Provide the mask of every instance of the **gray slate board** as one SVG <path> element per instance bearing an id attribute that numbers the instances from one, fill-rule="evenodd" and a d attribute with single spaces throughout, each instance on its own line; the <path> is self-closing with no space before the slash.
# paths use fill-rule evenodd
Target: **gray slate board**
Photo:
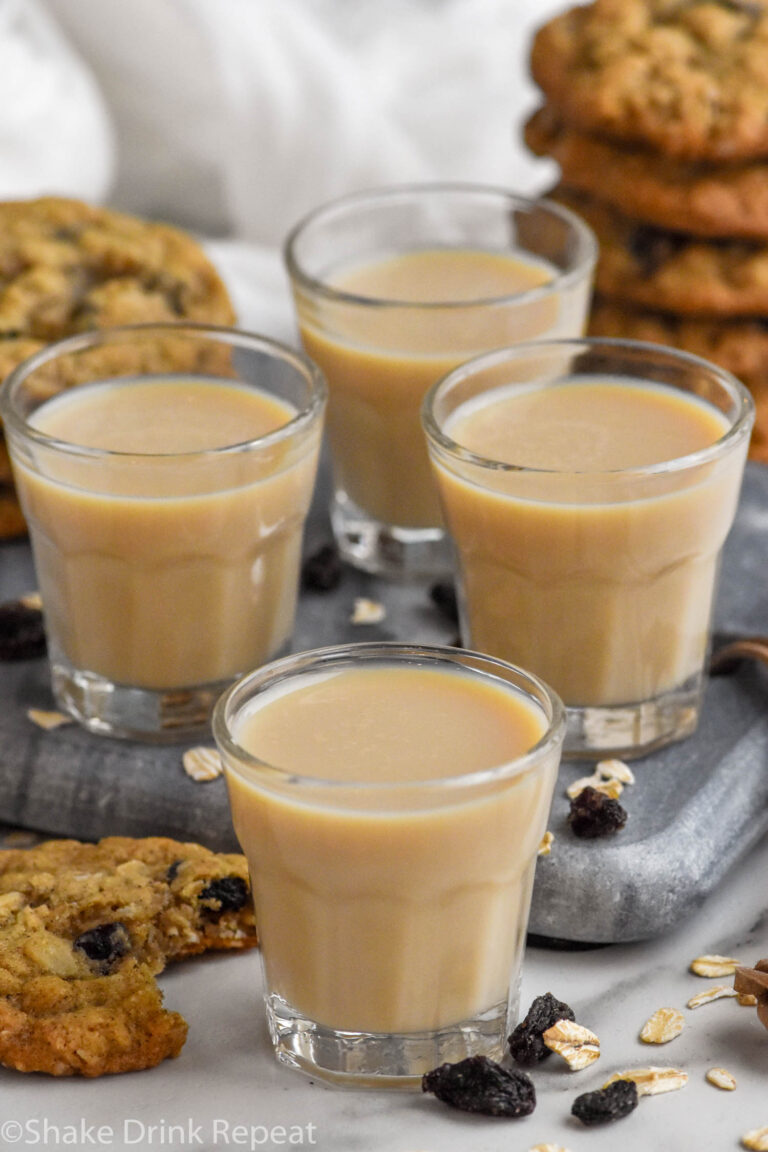
<path id="1" fill-rule="evenodd" d="M 637 783 L 621 797 L 631 816 L 625 829 L 611 840 L 577 841 L 568 830 L 565 786 L 586 771 L 584 765 L 563 763 L 549 825 L 555 836 L 552 853 L 538 862 L 530 929 L 535 935 L 573 942 L 614 942 L 646 938 L 671 927 L 701 904 L 731 866 L 768 828 L 768 678 L 763 670 L 745 666 L 733 674 L 710 681 L 699 731 L 689 740 L 634 764 Z M 0 820 L 49 834 L 94 839 L 111 834 L 168 836 L 199 841 L 219 850 L 236 848 L 223 780 L 198 785 L 187 778 L 180 763 L 184 745 L 153 747 L 96 737 L 72 725 L 45 733 L 26 718 L 28 707 L 52 707 L 44 660 L 0 665 Z M 384 583 L 348 569 L 336 593 L 302 594 L 293 646 L 295 650 L 348 640 L 398 639 L 426 643 L 450 643 L 455 630 L 430 603 L 426 588 Z M 768 632 L 768 467 L 748 466 L 738 519 L 726 549 L 716 616 L 717 629 L 727 632 Z M 0 546 L 0 601 L 35 587 L 29 551 L 24 542 Z M 356 595 L 383 601 L 388 613 L 379 626 L 353 626 L 349 619 Z M 321 483 L 307 533 L 307 552 L 329 537 L 323 505 L 328 482 Z"/>

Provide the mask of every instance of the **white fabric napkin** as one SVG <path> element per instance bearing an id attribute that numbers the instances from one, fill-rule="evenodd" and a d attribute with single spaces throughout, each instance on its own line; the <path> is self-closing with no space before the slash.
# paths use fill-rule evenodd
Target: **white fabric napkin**
<path id="1" fill-rule="evenodd" d="M 108 194 L 114 174 L 114 141 L 110 115 L 90 69 L 76 55 L 54 21 L 37 0 L 0 0 L 0 199 L 24 198 L 52 192 L 99 201 Z"/>
<path id="2" fill-rule="evenodd" d="M 109 109 L 117 140 L 116 170 L 108 202 L 138 213 L 165 217 L 209 235 L 227 234 L 273 248 L 299 216 L 326 199 L 364 187 L 415 180 L 455 179 L 500 183 L 522 192 L 537 191 L 546 183 L 545 168 L 525 152 L 519 137 L 520 122 L 536 100 L 527 65 L 530 35 L 564 0 L 293 0 L 41 0 L 77 49 Z"/>

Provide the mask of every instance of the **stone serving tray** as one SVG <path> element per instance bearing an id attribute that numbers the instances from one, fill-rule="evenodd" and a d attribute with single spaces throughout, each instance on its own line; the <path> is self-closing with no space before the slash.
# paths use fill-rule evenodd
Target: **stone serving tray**
<path id="1" fill-rule="evenodd" d="M 733 864 L 768 828 L 768 673 L 746 663 L 730 674 L 710 679 L 699 729 L 691 739 L 632 764 L 637 781 L 621 797 L 630 817 L 625 828 L 611 839 L 579 841 L 568 830 L 566 786 L 589 770 L 585 764 L 563 763 L 548 825 L 555 836 L 550 855 L 538 861 L 530 928 L 536 937 L 568 945 L 629 941 L 659 935 L 699 907 Z M 72 724 L 49 732 L 35 726 L 27 717 L 28 708 L 53 708 L 44 660 L 0 665 L 0 818 L 12 825 L 54 835 L 94 839 L 108 834 L 163 835 L 199 841 L 217 849 L 236 849 L 223 779 L 196 784 L 183 773 L 182 753 L 189 744 L 157 747 L 96 737 Z M 340 587 L 332 593 L 302 593 L 293 646 L 295 650 L 346 641 L 395 639 L 423 643 L 450 643 L 456 630 L 433 605 L 426 587 L 388 584 L 347 569 Z M 725 552 L 716 616 L 717 633 L 768 633 L 768 467 L 748 465 L 739 513 Z M 26 542 L 0 545 L 0 600 L 13 598 L 35 587 L 31 559 Z M 324 508 L 328 477 L 324 474 L 307 533 L 307 552 L 330 538 Z M 379 625 L 354 625 L 350 619 L 357 596 L 381 601 L 387 614 Z"/>

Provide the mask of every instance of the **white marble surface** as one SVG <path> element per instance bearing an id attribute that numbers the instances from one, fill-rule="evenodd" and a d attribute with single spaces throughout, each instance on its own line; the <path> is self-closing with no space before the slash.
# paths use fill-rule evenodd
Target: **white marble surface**
<path id="1" fill-rule="evenodd" d="M 768 1035 L 753 1010 L 724 999 L 691 1011 L 684 1006 L 689 997 L 711 983 L 688 973 L 689 960 L 704 952 L 721 952 L 750 962 L 768 954 L 768 917 L 765 904 L 768 842 L 763 842 L 728 878 L 708 904 L 664 939 L 637 945 L 567 953 L 529 947 L 524 962 L 523 1004 L 547 989 L 571 1003 L 579 1020 L 598 1032 L 603 1052 L 597 1064 L 574 1074 L 555 1055 L 532 1073 L 539 1098 L 534 1115 L 517 1121 L 462 1115 L 421 1094 L 333 1089 L 277 1065 L 272 1056 L 261 1010 L 258 954 L 189 961 L 160 977 L 168 1006 L 182 1012 L 190 1023 L 189 1039 L 180 1057 L 150 1071 L 93 1081 L 62 1080 L 0 1072 L 0 1148 L 73 1146 L 82 1151 L 90 1147 L 195 1149 L 309 1147 L 331 1152 L 524 1152 L 545 1141 L 575 1152 L 623 1151 L 720 1152 L 739 1148 L 742 1133 L 768 1123 Z M 642 1099 L 631 1116 L 600 1129 L 585 1129 L 568 1115 L 575 1095 L 599 1086 L 613 1071 L 652 1064 L 680 1066 L 690 1075 L 688 1085 L 676 1093 Z M 682 1008 L 686 1022 L 682 1035 L 664 1047 L 651 1047 L 638 1041 L 638 1031 L 651 1012 L 664 1005 Z M 725 1066 L 737 1079 L 737 1090 L 726 1094 L 705 1081 L 705 1072 L 714 1065 Z"/>

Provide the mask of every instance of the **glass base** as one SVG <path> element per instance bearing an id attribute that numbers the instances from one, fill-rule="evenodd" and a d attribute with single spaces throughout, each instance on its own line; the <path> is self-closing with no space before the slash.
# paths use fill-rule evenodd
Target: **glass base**
<path id="1" fill-rule="evenodd" d="M 701 677 L 696 676 L 680 688 L 661 695 L 651 700 L 633 704 L 598 707 L 566 707 L 567 723 L 563 754 L 564 758 L 584 758 L 597 759 L 610 756 L 625 758 L 641 757 L 669 744 L 684 739 L 693 733 L 697 725 L 702 684 Z"/>
<path id="2" fill-rule="evenodd" d="M 389 525 L 373 518 L 352 502 L 344 492 L 334 495 L 330 511 L 332 527 L 342 559 L 357 568 L 369 573 L 395 579 L 433 579 L 451 573 L 451 557 L 443 529 L 439 527 L 409 528 Z"/>
<path id="3" fill-rule="evenodd" d="M 209 732 L 211 712 L 220 694 L 231 683 L 230 679 L 199 686 L 174 690 L 156 690 L 120 685 L 91 672 L 76 670 L 59 660 L 51 663 L 51 679 L 54 696 L 58 707 L 90 731 L 102 735 L 160 743 L 170 743 Z"/>
<path id="4" fill-rule="evenodd" d="M 286 1065 L 338 1086 L 385 1088 L 419 1089 L 422 1075 L 445 1062 L 455 1062 L 473 1055 L 486 1055 L 493 1059 L 501 1059 L 507 1038 L 509 1016 L 507 1003 L 499 1004 L 473 1018 L 439 1030 L 400 1034 L 335 1031 L 307 1019 L 277 995 L 265 996 L 268 1026 L 277 1058 Z"/>

